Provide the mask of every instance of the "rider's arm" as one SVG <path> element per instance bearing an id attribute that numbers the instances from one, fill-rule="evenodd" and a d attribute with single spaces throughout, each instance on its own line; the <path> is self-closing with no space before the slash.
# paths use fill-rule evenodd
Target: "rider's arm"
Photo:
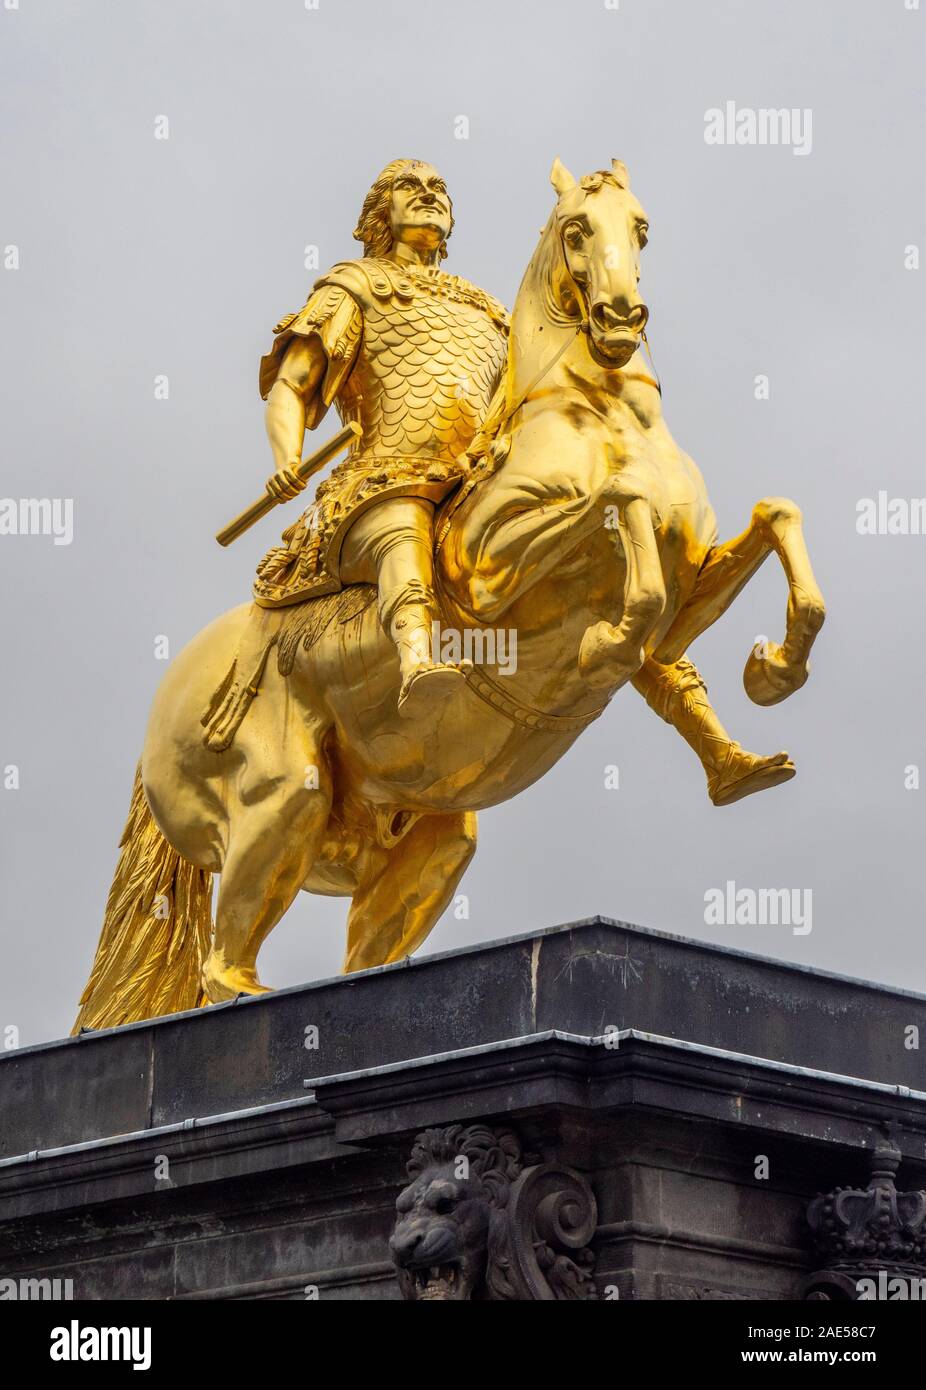
<path id="1" fill-rule="evenodd" d="M 261 393 L 267 401 L 265 425 L 277 469 L 266 485 L 271 495 L 282 500 L 296 495 L 307 484 L 295 471 L 301 459 L 305 430 L 314 428 L 323 418 L 351 370 L 362 333 L 362 313 L 354 300 L 339 286 L 324 285 L 313 293 L 300 313 L 287 315 L 278 326 L 272 352 L 262 360 L 260 379 Z"/>
<path id="2" fill-rule="evenodd" d="M 307 406 L 321 384 L 327 368 L 327 358 L 319 338 L 314 336 L 293 338 L 285 353 L 278 375 L 268 395 L 265 416 L 265 427 L 272 450 L 276 472 L 267 485 L 271 495 L 283 498 L 295 496 L 305 484 L 294 472 L 301 460 L 307 421 Z"/>

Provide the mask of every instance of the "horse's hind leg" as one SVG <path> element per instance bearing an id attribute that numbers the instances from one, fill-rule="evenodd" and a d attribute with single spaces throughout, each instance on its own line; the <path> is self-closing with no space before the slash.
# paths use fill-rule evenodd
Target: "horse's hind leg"
<path id="1" fill-rule="evenodd" d="M 247 762 L 230 819 L 228 849 L 221 874 L 213 948 L 203 967 L 203 986 L 211 1003 L 230 999 L 239 994 L 264 992 L 257 975 L 257 955 L 266 937 L 288 909 L 308 875 L 327 827 L 331 802 L 330 774 L 321 752 L 306 740 L 294 751 L 291 738 L 276 748 L 272 768 L 269 764 L 271 742 L 252 737 L 258 731 L 251 727 Z"/>
<path id="2" fill-rule="evenodd" d="M 471 812 L 424 815 L 395 846 L 372 858 L 369 870 L 354 895 L 348 921 L 348 935 L 344 969 L 346 973 L 385 964 L 408 956 L 424 941 L 451 900 L 456 887 L 476 848 L 476 815 Z"/>
<path id="3" fill-rule="evenodd" d="M 653 655 L 660 663 L 673 663 L 683 655 L 692 641 L 722 615 L 770 553 L 778 553 L 789 584 L 786 636 L 783 644 L 768 643 L 762 652 L 751 651 L 742 677 L 748 696 L 759 705 L 771 705 L 782 700 L 806 683 L 810 650 L 825 617 L 825 604 L 815 579 L 803 535 L 800 509 L 786 498 L 768 498 L 756 504 L 749 528 L 740 536 L 712 549 L 700 571 L 693 593 Z"/>

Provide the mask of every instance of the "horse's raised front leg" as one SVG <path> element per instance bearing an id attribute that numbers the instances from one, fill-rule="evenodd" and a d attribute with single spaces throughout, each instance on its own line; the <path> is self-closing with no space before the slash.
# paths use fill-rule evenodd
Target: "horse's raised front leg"
<path id="1" fill-rule="evenodd" d="M 734 539 L 712 549 L 702 567 L 692 594 L 653 655 L 661 664 L 679 660 L 693 640 L 721 616 L 772 551 L 779 556 L 790 587 L 784 643 L 766 643 L 761 651 L 751 650 L 742 678 L 748 695 L 755 703 L 768 706 L 783 700 L 806 683 L 810 650 L 825 618 L 825 603 L 816 582 L 803 536 L 801 511 L 789 498 L 766 498 L 756 504 L 748 530 Z"/>
<path id="2" fill-rule="evenodd" d="M 408 956 L 424 941 L 452 899 L 455 889 L 476 848 L 476 814 L 469 812 L 424 815 L 395 846 L 371 860 L 369 870 L 354 895 L 348 921 L 348 937 L 344 969 L 346 973 L 393 962 Z"/>
<path id="3" fill-rule="evenodd" d="M 621 495 L 619 473 L 609 489 L 617 512 L 617 524 L 624 551 L 626 570 L 623 611 L 620 623 L 616 625 L 603 621 L 588 627 L 581 642 L 578 662 L 581 675 L 589 686 L 596 689 L 617 689 L 638 672 L 645 659 L 644 644 L 653 631 L 665 607 L 666 595 L 649 502 L 639 495 Z"/>
<path id="4" fill-rule="evenodd" d="M 550 410 L 538 413 L 519 428 L 505 465 L 475 489 L 453 518 L 439 561 L 445 585 L 464 611 L 483 623 L 496 623 L 521 596 L 538 583 L 567 555 L 600 530 L 602 517 L 597 495 L 608 473 L 601 431 L 579 432 L 571 421 Z"/>

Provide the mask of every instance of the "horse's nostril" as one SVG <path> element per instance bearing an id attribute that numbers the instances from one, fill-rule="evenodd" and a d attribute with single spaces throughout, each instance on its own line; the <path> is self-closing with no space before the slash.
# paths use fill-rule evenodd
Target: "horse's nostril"
<path id="1" fill-rule="evenodd" d="M 645 305 L 637 305 L 622 314 L 611 304 L 602 302 L 593 306 L 590 317 L 594 326 L 604 332 L 622 328 L 637 332 L 645 325 L 648 315 Z"/>
<path id="2" fill-rule="evenodd" d="M 600 303 L 593 307 L 591 316 L 595 326 L 603 330 L 607 330 L 615 325 L 620 321 L 619 317 L 613 309 L 607 304 Z"/>

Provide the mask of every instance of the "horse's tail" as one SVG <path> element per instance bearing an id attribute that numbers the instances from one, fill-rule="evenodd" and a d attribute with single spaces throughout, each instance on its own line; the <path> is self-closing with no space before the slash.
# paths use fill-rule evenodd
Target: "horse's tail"
<path id="1" fill-rule="evenodd" d="M 210 944 L 212 873 L 197 868 L 173 850 L 155 823 L 144 792 L 140 763 L 137 769 L 128 820 L 120 842 L 121 853 L 111 887 L 93 968 L 80 1002 L 81 1007 L 72 1032 L 87 1028 L 106 1028 L 194 1008 L 206 1002 L 201 983 L 201 967 Z"/>

